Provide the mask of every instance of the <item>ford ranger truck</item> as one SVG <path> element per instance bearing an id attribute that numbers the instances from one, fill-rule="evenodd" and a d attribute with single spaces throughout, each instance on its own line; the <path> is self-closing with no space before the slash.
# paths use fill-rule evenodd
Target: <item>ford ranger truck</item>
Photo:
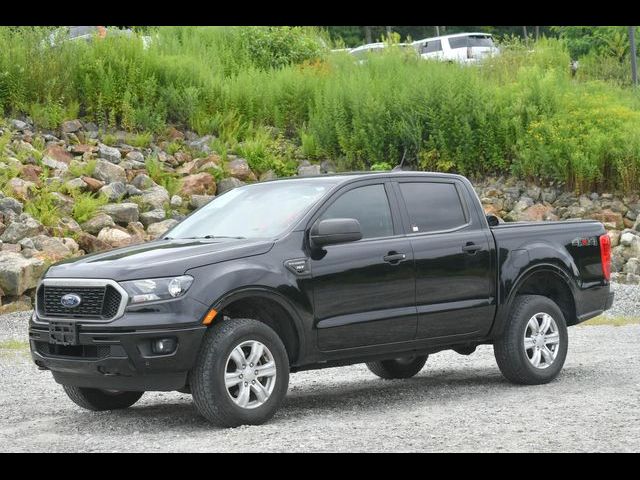
<path id="1" fill-rule="evenodd" d="M 286 393 L 291 372 L 362 363 L 382 379 L 409 378 L 420 372 L 430 354 L 449 349 L 468 356 L 480 345 L 493 344 L 497 365 L 507 380 L 521 384 L 544 384 L 558 377 L 568 351 L 567 328 L 596 316 L 611 307 L 614 295 L 610 291 L 610 241 L 601 222 L 579 221 L 498 224 L 496 217 L 486 216 L 471 183 L 460 175 L 417 172 L 382 172 L 282 179 L 242 186 L 212 199 L 155 241 L 65 260 L 50 267 L 37 287 L 35 310 L 29 322 L 30 349 L 35 365 L 51 372 L 73 402 L 89 410 L 121 409 L 133 405 L 147 391 L 178 391 L 191 393 L 197 410 L 214 425 L 230 427 L 265 422 L 276 412 Z"/>

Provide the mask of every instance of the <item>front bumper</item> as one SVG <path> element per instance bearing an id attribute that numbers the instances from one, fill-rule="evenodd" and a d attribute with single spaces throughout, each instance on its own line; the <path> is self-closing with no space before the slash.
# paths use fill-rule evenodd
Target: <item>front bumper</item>
<path id="1" fill-rule="evenodd" d="M 134 391 L 147 391 L 151 390 L 168 391 L 180 389 L 186 385 L 188 371 L 193 367 L 206 327 L 202 325 L 181 326 L 175 329 L 167 326 L 152 327 L 126 328 L 77 322 L 77 345 L 62 346 L 50 343 L 49 322 L 41 321 L 34 315 L 29 323 L 29 336 L 32 359 L 39 367 L 52 371 L 54 378 L 58 383 L 82 387 Z M 151 340 L 163 338 L 174 338 L 177 342 L 177 347 L 171 354 L 154 354 L 151 350 Z"/>

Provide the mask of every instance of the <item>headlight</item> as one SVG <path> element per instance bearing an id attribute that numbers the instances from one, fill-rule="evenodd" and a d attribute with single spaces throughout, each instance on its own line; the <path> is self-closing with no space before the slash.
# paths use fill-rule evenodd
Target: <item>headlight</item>
<path id="1" fill-rule="evenodd" d="M 193 281 L 193 277 L 186 275 L 182 275 L 184 276 L 136 280 L 123 282 L 119 283 L 130 296 L 129 304 L 135 304 L 154 301 L 166 300 L 182 296 L 189 288 Z"/>

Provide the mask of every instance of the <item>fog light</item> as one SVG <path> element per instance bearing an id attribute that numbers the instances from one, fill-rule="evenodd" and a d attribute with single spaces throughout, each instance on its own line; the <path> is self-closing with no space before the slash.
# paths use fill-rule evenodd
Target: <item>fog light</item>
<path id="1" fill-rule="evenodd" d="M 152 352 L 155 354 L 169 354 L 174 352 L 176 348 L 177 344 L 176 339 L 172 338 L 167 338 L 163 339 L 157 339 L 152 341 L 151 346 Z"/>

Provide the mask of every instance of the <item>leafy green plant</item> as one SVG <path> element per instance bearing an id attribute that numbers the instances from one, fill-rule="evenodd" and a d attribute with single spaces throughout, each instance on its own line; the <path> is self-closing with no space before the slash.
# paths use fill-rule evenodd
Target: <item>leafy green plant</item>
<path id="1" fill-rule="evenodd" d="M 69 164 L 69 168 L 68 170 L 71 175 L 76 178 L 85 176 L 92 177 L 95 171 L 97 161 L 95 159 L 91 159 L 86 162 L 73 161 Z"/>
<path id="2" fill-rule="evenodd" d="M 63 121 L 70 120 L 77 118 L 79 111 L 79 103 L 75 99 L 64 105 L 61 100 L 54 100 L 49 96 L 44 103 L 35 102 L 30 104 L 29 109 L 29 115 L 37 126 L 47 129 L 54 129 L 59 128 Z"/>
<path id="3" fill-rule="evenodd" d="M 8 165 L 4 164 L 0 164 L 0 191 L 7 195 L 11 195 L 12 193 L 7 185 L 9 181 L 18 176 L 20 172 L 19 168 L 11 164 Z"/>
<path id="4" fill-rule="evenodd" d="M 393 168 L 391 164 L 387 162 L 378 162 L 373 164 L 372 164 L 370 169 L 373 171 L 387 171 L 392 169 Z"/>
<path id="5" fill-rule="evenodd" d="M 150 132 L 141 132 L 143 133 L 127 134 L 125 138 L 125 143 L 138 148 L 148 148 L 153 140 L 153 134 Z"/>
<path id="6" fill-rule="evenodd" d="M 181 184 L 181 179 L 173 173 L 164 170 L 162 162 L 160 162 L 156 156 L 152 155 L 145 160 L 145 164 L 149 177 L 167 190 L 170 196 L 174 195 L 179 191 Z"/>
<path id="7" fill-rule="evenodd" d="M 169 143 L 166 148 L 165 151 L 171 155 L 173 155 L 179 151 L 183 148 L 183 143 L 179 141 L 176 140 Z"/>
<path id="8" fill-rule="evenodd" d="M 108 133 L 104 133 L 101 137 L 102 143 L 103 143 L 109 146 L 114 146 L 118 144 L 119 142 L 118 138 L 116 135 Z"/>
<path id="9" fill-rule="evenodd" d="M 311 159 L 316 158 L 319 154 L 319 147 L 317 138 L 314 135 L 306 133 L 305 131 L 300 131 L 301 146 L 302 152 L 304 156 Z"/>
<path id="10" fill-rule="evenodd" d="M 71 194 L 74 200 L 74 204 L 72 212 L 72 216 L 77 222 L 81 224 L 93 218 L 100 208 L 108 203 L 108 198 L 102 194 L 96 195 L 89 192 L 82 192 L 76 191 Z"/>
<path id="11" fill-rule="evenodd" d="M 3 158 L 5 154 L 5 150 L 10 143 L 11 141 L 11 133 L 9 130 L 5 130 L 0 137 L 0 158 Z"/>
<path id="12" fill-rule="evenodd" d="M 60 218 L 60 210 L 53 194 L 57 186 L 53 185 L 51 186 L 38 188 L 35 195 L 29 201 L 25 203 L 25 211 L 38 220 L 44 225 L 48 227 L 56 225 Z"/>

